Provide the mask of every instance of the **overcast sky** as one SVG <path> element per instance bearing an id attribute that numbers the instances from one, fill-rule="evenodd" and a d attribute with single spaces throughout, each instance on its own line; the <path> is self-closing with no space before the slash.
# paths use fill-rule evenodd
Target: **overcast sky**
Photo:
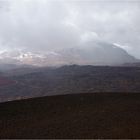
<path id="1" fill-rule="evenodd" d="M 140 0 L 104 0 L 40 0 L 0 0 L 0 47 L 1 51 L 9 49 L 25 49 L 31 51 L 39 51 L 43 52 L 45 51 L 56 50 L 67 47 L 76 47 L 80 43 L 85 42 L 91 40 L 102 40 L 107 42 L 119 44 L 123 48 L 125 49 L 131 54 L 140 59 Z"/>

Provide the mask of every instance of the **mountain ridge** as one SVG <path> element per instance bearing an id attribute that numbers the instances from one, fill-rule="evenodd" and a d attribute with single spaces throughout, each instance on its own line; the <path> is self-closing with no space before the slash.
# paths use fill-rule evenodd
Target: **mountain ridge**
<path id="1" fill-rule="evenodd" d="M 44 52 L 43 53 L 39 52 L 21 51 L 9 51 L 1 52 L 0 55 L 0 63 L 20 64 L 32 65 L 37 66 L 59 66 L 69 64 L 89 65 L 118 65 L 126 63 L 133 63 L 140 62 L 140 60 L 137 59 L 129 54 L 123 49 L 114 44 L 103 42 L 91 41 L 79 45 L 79 46 L 72 47 L 59 50 Z"/>

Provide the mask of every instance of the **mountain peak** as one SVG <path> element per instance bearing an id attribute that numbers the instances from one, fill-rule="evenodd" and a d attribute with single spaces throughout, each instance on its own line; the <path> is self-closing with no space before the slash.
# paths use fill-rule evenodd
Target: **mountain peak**
<path id="1" fill-rule="evenodd" d="M 0 53 L 0 62 L 10 63 L 19 64 L 24 64 L 40 66 L 48 66 L 63 65 L 68 64 L 93 65 L 117 65 L 127 63 L 134 63 L 139 61 L 134 57 L 127 53 L 124 49 L 119 47 L 118 45 L 105 42 L 101 41 L 90 41 L 85 43 L 84 43 L 74 47 L 62 49 L 58 51 L 50 51 L 42 53 L 26 51 L 14 51 L 4 51 Z"/>

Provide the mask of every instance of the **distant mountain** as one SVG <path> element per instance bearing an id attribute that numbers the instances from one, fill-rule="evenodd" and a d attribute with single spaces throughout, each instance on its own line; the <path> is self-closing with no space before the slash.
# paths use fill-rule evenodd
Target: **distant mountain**
<path id="1" fill-rule="evenodd" d="M 138 61 L 137 59 L 129 54 L 123 49 L 113 44 L 111 44 L 103 42 L 89 42 L 87 43 L 82 45 L 74 48 L 69 48 L 62 51 L 60 51 L 61 55 L 65 58 L 62 58 L 70 63 L 81 64 L 99 65 L 117 65 L 125 63 L 134 63 Z"/>
<path id="2" fill-rule="evenodd" d="M 67 94 L 84 93 L 107 92 L 132 92 L 132 93 L 136 92 L 140 93 L 140 68 L 138 67 L 134 67 L 100 66 L 94 66 L 86 65 L 88 66 L 70 65 L 72 66 L 68 65 L 64 66 L 56 68 L 53 67 L 49 68 L 47 67 L 35 69 L 21 69 L 15 70 L 12 72 L 10 71 L 7 75 L 7 72 L 5 73 L 6 79 L 11 79 L 12 81 L 16 81 L 16 84 L 10 84 L 7 86 L 0 86 L 0 102 L 5 101 L 26 98 L 44 96 L 60 95 Z"/>
<path id="3" fill-rule="evenodd" d="M 135 62 L 137 63 L 124 63 L 122 66 L 135 67 L 140 67 L 140 62 Z"/>
<path id="4" fill-rule="evenodd" d="M 55 51 L 50 51 L 41 53 L 37 52 L 21 51 L 15 51 L 7 52 L 9 51 L 1 52 L 0 55 L 0 63 L 15 64 L 19 65 L 19 64 L 39 66 L 59 66 L 69 64 L 89 65 L 118 65 L 126 63 L 133 63 L 140 62 L 139 60 L 129 54 L 123 49 L 116 45 L 104 42 L 98 41 L 91 41 L 89 42 L 88 42 L 80 44 L 77 46 L 69 48 L 66 47 L 63 49 Z"/>
<path id="5" fill-rule="evenodd" d="M 20 67 L 14 64 L 7 64 L 1 63 L 0 65 L 0 69 L 1 73 L 3 70 L 5 73 L 5 70 L 9 70 L 14 69 Z"/>
<path id="6" fill-rule="evenodd" d="M 35 68 L 35 67 L 31 65 L 21 64 L 14 64 L 10 63 L 12 64 L 8 63 L 0 63 L 0 72 L 4 72 L 9 71 L 20 69 L 24 69 L 28 68 L 26 69 L 34 68 Z"/>

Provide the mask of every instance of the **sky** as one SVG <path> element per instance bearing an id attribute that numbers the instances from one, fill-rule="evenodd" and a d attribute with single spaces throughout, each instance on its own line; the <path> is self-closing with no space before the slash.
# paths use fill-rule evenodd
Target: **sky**
<path id="1" fill-rule="evenodd" d="M 120 47 L 126 50 L 130 54 L 136 57 L 136 58 L 140 58 L 140 7 L 140 0 L 0 0 L 0 51 L 7 50 L 26 50 L 36 52 L 42 52 L 57 50 L 71 47 L 75 47 L 82 43 L 92 40 L 99 40 L 118 45 Z"/>

